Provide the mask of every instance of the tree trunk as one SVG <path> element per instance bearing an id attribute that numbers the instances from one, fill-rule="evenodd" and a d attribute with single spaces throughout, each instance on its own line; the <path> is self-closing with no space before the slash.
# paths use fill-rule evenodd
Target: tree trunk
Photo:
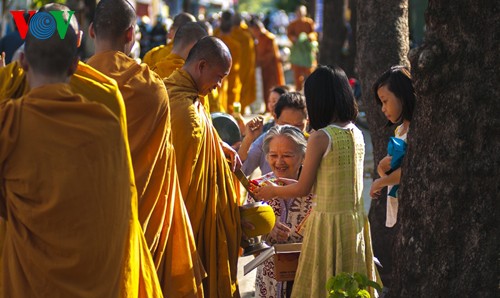
<path id="1" fill-rule="evenodd" d="M 379 161 L 387 154 L 386 148 L 389 136 L 393 135 L 394 127 L 390 128 L 385 127 L 387 120 L 381 112 L 373 97 L 371 86 L 380 75 L 392 65 L 408 65 L 407 55 L 409 48 L 408 7 L 407 0 L 376 0 L 372 1 L 357 1 L 357 48 L 356 67 L 362 87 L 362 107 L 366 112 L 373 144 L 374 164 L 376 169 Z M 396 227 L 392 228 L 385 228 L 386 208 L 386 197 L 383 193 L 378 199 L 372 200 L 369 215 L 372 232 L 372 238 L 375 256 L 379 259 L 384 267 L 379 269 L 383 281 L 385 286 L 390 286 L 391 282 L 392 244 Z M 373 175 L 377 177 L 375 168 Z"/>
<path id="2" fill-rule="evenodd" d="M 339 64 L 341 57 L 341 52 L 346 36 L 346 30 L 344 18 L 345 9 L 344 0 L 332 0 L 323 2 L 323 32 L 322 39 L 320 43 L 319 54 L 319 64 L 330 65 Z"/>
<path id="3" fill-rule="evenodd" d="M 499 215 L 498 200 L 500 191 L 499 186 L 500 119 L 498 114 L 500 110 L 498 36 L 500 20 L 497 1 L 434 0 L 429 2 L 426 18 L 427 30 L 424 43 L 412 56 L 413 76 L 418 99 L 408 138 L 409 145 L 406 159 L 403 166 L 401 196 L 399 208 L 401 225 L 396 244 L 395 267 L 390 297 L 500 297 L 498 273 L 499 263 L 498 253 Z"/>

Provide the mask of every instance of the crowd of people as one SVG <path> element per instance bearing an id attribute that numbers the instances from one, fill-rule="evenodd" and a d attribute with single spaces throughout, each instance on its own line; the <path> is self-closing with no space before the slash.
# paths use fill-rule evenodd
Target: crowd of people
<path id="1" fill-rule="evenodd" d="M 292 43 L 294 87 L 285 85 L 282 63 L 274 36 L 256 16 L 248 21 L 228 10 L 221 14 L 219 26 L 214 29 L 187 13 L 178 14 L 166 34 L 165 42 L 149 50 L 139 63 L 132 53 L 136 39 L 137 15 L 128 0 L 100 0 L 89 30 L 96 52 L 85 62 L 79 60 L 78 53 L 82 35 L 77 21 L 66 6 L 52 3 L 40 8 L 41 12 L 61 11 L 70 28 L 63 39 L 57 34 L 42 40 L 29 31 L 13 62 L 0 65 L 0 297 L 239 297 L 237 269 L 244 227 L 255 224 L 241 220 L 239 206 L 254 200 L 264 200 L 273 208 L 277 221 L 270 233 L 262 236 L 271 244 L 303 242 L 302 252 L 294 282 L 279 282 L 274 279 L 273 260 L 268 260 L 257 269 L 256 297 L 327 297 L 327 279 L 342 272 L 361 273 L 380 284 L 371 244 L 370 226 L 364 211 L 362 195 L 365 146 L 362 133 L 354 123 L 358 114 L 357 101 L 345 72 L 336 66 L 316 66 L 314 24 L 301 5 L 297 10 L 297 19 L 289 24 L 288 35 Z M 384 73 L 373 85 L 374 95 L 390 125 L 399 124 L 387 155 L 378 166 L 379 178 L 373 182 L 370 193 L 374 198 L 384 186 L 390 186 L 387 211 L 387 226 L 393 226 L 397 219 L 397 189 L 401 175 L 401 163 L 415 101 L 409 70 L 397 65 Z M 239 113 L 256 99 L 256 66 L 261 68 L 267 114 L 250 119 L 238 117 L 242 138 L 236 145 L 223 141 L 212 123 L 211 112 Z M 258 167 L 262 176 L 253 180 L 257 186 L 248 201 L 233 171 L 241 170 L 249 177 Z"/>

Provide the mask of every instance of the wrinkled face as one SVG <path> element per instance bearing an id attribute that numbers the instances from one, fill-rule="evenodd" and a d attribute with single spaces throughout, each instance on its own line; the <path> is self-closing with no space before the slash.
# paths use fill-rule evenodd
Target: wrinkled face
<path id="1" fill-rule="evenodd" d="M 270 166 L 274 174 L 278 177 L 282 178 L 297 179 L 298 177 L 299 170 L 304 158 L 303 154 L 299 150 L 296 144 L 289 138 L 285 136 L 276 136 L 269 142 L 269 151 L 267 155 L 266 154 L 266 159 Z"/>
<path id="2" fill-rule="evenodd" d="M 393 123 L 397 123 L 400 119 L 402 114 L 402 106 L 401 102 L 389 89 L 387 85 L 384 85 L 377 90 L 378 97 L 380 98 L 382 105 L 381 109 L 387 119 Z"/>
<path id="3" fill-rule="evenodd" d="M 274 109 L 277 102 L 280 96 L 280 94 L 274 91 L 270 92 L 268 99 L 267 107 L 270 112 L 273 113 L 274 113 Z"/>
<path id="4" fill-rule="evenodd" d="M 198 89 L 200 95 L 204 96 L 211 92 L 214 89 L 221 86 L 223 80 L 228 74 L 231 66 L 227 67 L 221 64 L 212 63 L 208 62 L 203 63 L 205 64 L 199 66 L 200 68 L 200 78 L 197 85 Z"/>
<path id="5" fill-rule="evenodd" d="M 279 118 L 276 119 L 276 123 L 279 125 L 289 125 L 294 126 L 301 130 L 301 131 L 305 131 L 306 126 L 307 122 L 307 119 L 302 110 L 300 110 L 292 108 L 284 108 L 281 113 Z"/>

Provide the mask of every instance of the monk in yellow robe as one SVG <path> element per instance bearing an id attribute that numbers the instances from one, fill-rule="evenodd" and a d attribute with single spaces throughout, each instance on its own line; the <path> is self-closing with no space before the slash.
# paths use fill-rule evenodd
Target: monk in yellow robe
<path id="1" fill-rule="evenodd" d="M 240 14 L 236 13 L 232 18 L 233 24 L 231 32 L 231 36 L 237 41 L 241 48 L 240 72 L 241 90 L 240 96 L 241 110 L 244 111 L 246 106 L 249 106 L 256 98 L 256 91 L 255 66 L 256 57 L 254 39 L 248 29 L 248 27 L 243 21 Z"/>
<path id="2" fill-rule="evenodd" d="M 196 18 L 192 15 L 186 12 L 182 12 L 175 16 L 172 24 L 168 31 L 167 38 L 168 41 L 166 45 L 157 46 L 148 51 L 144 56 L 142 62 L 146 64 L 151 68 L 155 66 L 155 64 L 164 59 L 171 53 L 173 46 L 173 40 L 177 30 L 183 25 L 190 22 L 196 22 Z"/>
<path id="3" fill-rule="evenodd" d="M 257 60 L 256 58 L 257 66 L 261 67 L 262 77 L 262 82 L 264 99 L 267 109 L 270 92 L 272 88 L 277 86 L 281 86 L 285 84 L 284 72 L 278 46 L 276 42 L 276 38 L 273 34 L 266 30 L 262 22 L 256 19 L 252 19 L 250 22 L 250 29 L 253 35 L 257 39 L 257 44 L 255 48 Z M 273 113 L 274 111 L 268 111 L 267 112 Z"/>
<path id="4" fill-rule="evenodd" d="M 229 75 L 227 77 L 227 87 L 223 85 L 219 88 L 219 100 L 222 106 L 227 113 L 232 114 L 233 112 L 233 102 L 240 102 L 241 90 L 242 86 L 240 76 L 240 63 L 243 58 L 241 55 L 241 47 L 238 42 L 231 36 L 232 20 L 232 14 L 228 11 L 222 12 L 220 28 L 214 35 L 219 38 L 226 44 L 230 51 L 232 58 L 232 64 Z"/>
<path id="5" fill-rule="evenodd" d="M 159 74 L 161 78 L 165 78 L 171 75 L 173 71 L 182 67 L 191 49 L 198 40 L 208 35 L 205 29 L 197 22 L 191 22 L 181 26 L 176 32 L 173 42 L 173 47 L 171 53 L 164 59 L 156 63 L 152 69 L 154 71 Z"/>
<path id="6" fill-rule="evenodd" d="M 131 206 L 128 223 L 128 232 L 124 246 L 123 261 L 121 267 L 122 272 L 119 297 L 163 297 L 153 262 L 138 220 L 137 209 L 137 194 L 130 156 L 130 152 L 127 140 L 127 134 L 125 110 L 123 99 L 114 80 L 110 79 L 84 63 L 79 62 L 75 73 L 71 76 L 69 84 L 72 92 L 83 96 L 86 100 L 102 104 L 112 112 L 118 120 L 121 128 L 121 133 L 126 152 L 128 181 L 125 185 L 129 190 L 132 196 L 127 200 Z M 8 81 L 0 80 L 0 102 L 6 101 L 8 97 L 17 98 L 27 93 L 30 89 L 27 80 L 26 72 L 22 69 L 19 62 L 14 62 L 0 69 L 0 79 L 9 77 Z M 69 11 L 68 7 L 54 3 L 44 5 L 40 11 L 49 11 L 56 10 Z M 77 18 L 70 18 L 70 25 L 79 38 L 77 43 L 79 46 L 82 33 L 78 28 Z M 68 13 L 62 15 L 67 19 Z M 90 294 L 83 297 L 95 296 Z M 114 297 L 105 295 L 102 297 Z M 56 47 L 49 49 L 53 51 Z M 45 68 L 50 69 L 51 65 Z M 59 295 L 65 297 L 69 295 Z"/>
<path id="7" fill-rule="evenodd" d="M 134 25 L 136 17 L 133 7 L 125 0 L 101 0 L 96 7 L 94 20 L 90 27 L 90 35 L 95 41 L 96 54 L 88 60 L 88 64 L 116 80 L 123 96 L 126 107 L 129 141 L 136 184 L 139 197 L 139 218 L 156 267 L 161 286 L 165 297 L 203 297 L 202 279 L 205 273 L 196 249 L 195 242 L 188 215 L 180 191 L 176 168 L 174 148 L 171 141 L 169 104 L 167 91 L 161 78 L 144 64 L 140 65 L 127 56 L 134 41 Z"/>
<path id="8" fill-rule="evenodd" d="M 205 297 L 217 298 L 239 297 L 238 285 L 236 280 L 238 255 L 241 232 L 239 210 L 239 199 L 237 194 L 234 176 L 231 172 L 231 168 L 239 167 L 241 162 L 230 146 L 222 142 L 211 122 L 208 114 L 203 105 L 204 96 L 213 89 L 219 86 L 231 67 L 231 56 L 228 48 L 221 40 L 208 36 L 201 39 L 191 50 L 183 68 L 175 71 L 165 81 L 170 99 L 173 142 L 177 155 L 177 166 L 181 188 L 196 239 L 196 244 L 208 275 L 203 284 Z M 231 160 L 231 167 L 226 160 L 227 155 Z"/>
<path id="9" fill-rule="evenodd" d="M 6 232 L 1 265 L 2 277 L 1 297 L 114 297 L 148 296 L 160 297 L 144 287 L 144 281 L 140 281 L 131 271 L 135 266 L 147 269 L 138 259 L 130 261 L 130 246 L 138 242 L 130 237 L 130 224 L 133 220 L 131 208 L 133 193 L 130 183 L 130 170 L 126 143 L 118 117 L 105 106 L 74 93 L 68 83 L 69 77 L 77 67 L 77 36 L 73 30 L 68 30 L 64 39 L 56 35 L 44 40 L 37 39 L 29 32 L 26 38 L 25 53 L 21 55 L 21 63 L 26 73 L 30 91 L 17 100 L 2 100 L 0 107 L 0 176 L 3 181 L 0 202 L 2 217 L 6 219 Z M 154 274 L 149 289 L 153 289 L 156 281 Z"/>

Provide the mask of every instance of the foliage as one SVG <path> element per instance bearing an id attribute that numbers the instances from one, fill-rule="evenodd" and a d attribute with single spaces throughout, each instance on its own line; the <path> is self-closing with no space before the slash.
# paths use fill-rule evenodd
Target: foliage
<path id="1" fill-rule="evenodd" d="M 327 282 L 326 288 L 329 294 L 328 298 L 372 298 L 367 290 L 368 287 L 376 288 L 380 293 L 382 289 L 380 285 L 373 281 L 369 280 L 367 276 L 363 274 L 357 273 L 352 274 L 343 272 L 335 276 L 330 278 Z"/>
<path id="2" fill-rule="evenodd" d="M 256 14 L 256 13 L 260 13 L 265 11 L 272 10 L 274 7 L 274 0 L 240 0 L 238 3 L 238 11 L 243 12 L 243 11 Z"/>
<path id="3" fill-rule="evenodd" d="M 66 4 L 66 0 L 33 0 L 31 6 L 33 8 L 38 9 L 45 5 L 49 3 L 55 3 Z"/>
<path id="4" fill-rule="evenodd" d="M 299 5 L 306 5 L 313 1 L 314 0 L 275 0 L 275 5 L 277 9 L 281 9 L 286 11 L 289 12 L 294 12 Z"/>
<path id="5" fill-rule="evenodd" d="M 297 6 L 302 4 L 305 5 L 309 3 L 314 0 L 239 0 L 238 5 L 238 11 L 246 11 L 252 13 L 261 13 L 268 10 L 272 11 L 282 9 L 288 12 L 294 12 Z"/>

